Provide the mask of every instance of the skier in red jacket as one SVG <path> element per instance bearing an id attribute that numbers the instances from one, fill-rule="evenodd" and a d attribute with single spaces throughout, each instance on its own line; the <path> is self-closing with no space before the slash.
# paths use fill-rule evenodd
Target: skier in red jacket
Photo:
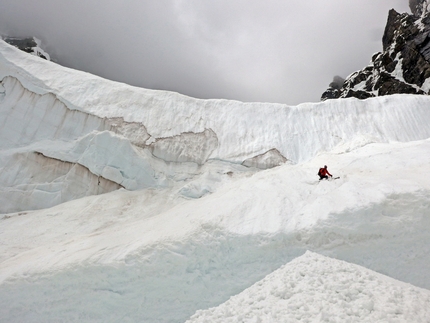
<path id="1" fill-rule="evenodd" d="M 332 177 L 332 176 L 328 171 L 327 167 L 325 164 L 324 168 L 320 168 L 318 174 L 320 176 L 320 180 L 324 179 L 328 179 L 328 176 Z"/>

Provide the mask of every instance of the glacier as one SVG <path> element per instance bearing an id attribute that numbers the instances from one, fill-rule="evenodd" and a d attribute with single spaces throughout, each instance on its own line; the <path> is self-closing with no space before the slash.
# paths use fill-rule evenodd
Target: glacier
<path id="1" fill-rule="evenodd" d="M 24 53 L 0 40 L 0 282 L 0 320 L 10 322 L 171 322 L 198 321 L 204 310 L 223 304 L 218 310 L 226 312 L 224 303 L 280 268 L 299 260 L 311 264 L 324 256 L 352 263 L 367 277 L 370 270 L 385 275 L 399 299 L 413 299 L 411 293 L 420 293 L 423 306 L 428 305 L 430 253 L 430 164 L 430 97 L 414 95 L 397 95 L 361 100 L 352 98 L 291 106 L 276 104 L 194 99 L 177 93 L 137 88 L 66 68 Z M 356 312 L 363 320 L 388 317 L 404 322 L 414 311 L 423 317 L 429 313 L 408 301 L 403 313 L 390 314 L 389 297 L 376 306 L 365 305 L 376 313 Z M 289 313 L 298 321 L 302 318 L 324 321 L 324 314 L 292 307 Z M 315 173 L 325 163 L 338 180 L 319 182 Z M 233 319 L 250 322 L 244 313 L 256 308 L 234 306 Z M 387 285 L 362 281 L 362 290 L 385 289 Z M 352 308 L 346 305 L 335 310 L 340 319 Z M 303 300 L 316 289 L 302 289 Z M 333 266 L 338 266 L 336 260 L 323 260 Z M 275 304 L 271 311 L 284 315 Z M 309 256 L 308 249 L 323 256 Z M 253 302 L 262 300 L 264 289 Z"/>
<path id="2" fill-rule="evenodd" d="M 151 187 L 165 187 L 178 180 L 177 174 L 184 174 L 178 178 L 193 177 L 195 170 L 210 161 L 220 161 L 230 164 L 241 164 L 265 169 L 279 165 L 286 161 L 296 164 L 308 161 L 322 151 L 328 151 L 338 146 L 353 145 L 374 142 L 407 141 L 429 138 L 430 129 L 426 126 L 430 121 L 426 106 L 427 97 L 409 96 L 396 96 L 375 100 L 371 103 L 354 99 L 314 104 L 304 104 L 294 107 L 279 104 L 249 103 L 221 100 L 198 100 L 175 93 L 141 89 L 109 81 L 81 72 L 68 69 L 25 54 L 2 42 L 1 93 L 1 149 L 9 151 L 2 164 L 7 168 L 24 153 L 30 151 L 46 158 L 46 163 L 53 163 L 57 160 L 67 162 L 90 173 L 93 179 L 67 189 L 60 184 L 54 188 L 17 176 L 0 179 L 15 190 L 1 195 L 15 205 L 0 210 L 4 212 L 24 211 L 24 207 L 17 207 L 17 199 L 28 198 L 32 209 L 48 207 L 99 191 L 103 193 L 120 186 L 133 190 Z M 107 183 L 102 190 L 92 184 L 97 176 Z M 49 198 L 29 197 L 35 190 L 48 193 Z M 70 181 L 57 181 L 70 184 L 74 177 L 68 171 Z M 129 160 L 124 165 L 122 156 Z"/>

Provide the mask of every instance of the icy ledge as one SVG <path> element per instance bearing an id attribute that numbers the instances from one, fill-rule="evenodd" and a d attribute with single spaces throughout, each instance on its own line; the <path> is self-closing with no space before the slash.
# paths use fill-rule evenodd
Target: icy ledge
<path id="1" fill-rule="evenodd" d="M 285 163 L 298 164 L 308 161 L 325 151 L 347 152 L 372 142 L 411 141 L 430 138 L 430 115 L 429 111 L 430 97 L 395 96 L 363 101 L 352 99 L 289 107 L 281 104 L 251 103 L 223 100 L 199 100 L 175 93 L 142 89 L 102 79 L 87 73 L 72 70 L 24 53 L 0 41 L 0 187 L 4 188 L 1 200 L 7 204 L 21 195 L 23 201 L 40 193 L 46 197 L 31 199 L 38 205 L 22 203 L 16 208 L 0 208 L 0 213 L 49 207 L 65 201 L 99 192 L 91 183 L 90 177 L 72 178 L 82 173 L 76 172 L 60 177 L 47 189 L 52 180 L 38 175 L 45 166 L 20 158 L 18 169 L 27 169 L 30 176 L 23 176 L 13 170 L 14 156 L 38 152 L 49 158 L 82 166 L 96 178 L 100 177 L 129 190 L 171 187 L 183 182 L 182 194 L 187 197 L 197 198 L 214 191 L 216 176 L 195 185 L 189 182 L 204 173 L 207 165 L 217 162 L 222 174 L 233 172 L 241 165 L 243 171 L 271 168 Z M 74 194 L 66 186 L 72 182 L 82 182 L 74 186 Z"/>
<path id="2" fill-rule="evenodd" d="M 0 78 L 11 76 L 17 79 L 27 91 L 41 95 L 50 93 L 71 110 L 77 110 L 104 120 L 118 120 L 134 126 L 119 132 L 137 145 L 157 143 L 157 157 L 166 157 L 170 161 L 173 156 L 179 160 L 188 155 L 171 154 L 179 148 L 170 145 L 187 142 L 186 134 L 197 134 L 198 138 L 189 142 L 197 142 L 202 135 L 209 140 L 207 150 L 196 158 L 197 162 L 207 158 L 227 161 L 238 164 L 276 149 L 280 156 L 294 163 L 300 163 L 310 160 L 322 151 L 329 151 L 339 144 L 349 142 L 359 136 L 366 136 L 371 142 L 408 141 L 425 139 L 430 137 L 428 105 L 430 101 L 430 97 L 407 95 L 400 95 L 361 101 L 356 99 L 336 100 L 314 104 L 303 104 L 293 107 L 282 104 L 256 103 L 247 103 L 225 100 L 199 100 L 176 93 L 143 89 L 107 80 L 85 73 L 69 69 L 26 54 L 0 41 Z M 138 129 L 142 129 L 141 138 L 137 140 L 130 138 Z M 164 138 L 170 139 L 163 144 L 157 142 Z M 3 96 L 5 101 L 8 95 L 7 91 Z M 187 151 L 193 151 L 191 145 Z M 168 145 L 170 150 L 164 150 Z"/>

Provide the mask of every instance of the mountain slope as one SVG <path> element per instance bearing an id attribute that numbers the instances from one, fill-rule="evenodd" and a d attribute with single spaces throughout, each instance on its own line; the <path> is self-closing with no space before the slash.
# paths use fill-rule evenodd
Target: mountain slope
<path id="1" fill-rule="evenodd" d="M 173 93 L 135 88 L 71 70 L 26 54 L 0 41 L 0 171 L 0 302 L 0 322 L 184 322 L 198 310 L 218 306 L 308 250 L 356 264 L 423 288 L 429 288 L 430 222 L 430 181 L 426 175 L 430 170 L 430 97 L 414 95 L 396 95 L 365 100 L 349 99 L 297 106 L 217 100 L 199 100 Z M 339 180 L 318 182 L 317 169 L 326 163 Z"/>
<path id="2" fill-rule="evenodd" d="M 179 181 L 193 178 L 196 170 L 211 161 L 221 161 L 226 173 L 235 172 L 239 163 L 266 169 L 287 161 L 294 164 L 309 160 L 322 151 L 329 150 L 340 144 L 415 140 L 428 138 L 430 117 L 427 106 L 428 98 L 415 96 L 393 97 L 364 102 L 352 99 L 344 102 L 333 101 L 317 104 L 305 104 L 295 107 L 276 104 L 249 103 L 221 100 L 198 100 L 174 93 L 141 89 L 101 79 L 86 73 L 71 70 L 21 52 L 1 41 L 0 66 L 1 89 L 0 102 L 2 126 L 0 130 L 1 165 L 0 184 L 3 188 L 0 212 L 13 212 L 44 208 L 81 197 L 110 191 L 119 187 L 133 190 L 151 187 L 168 187 Z M 55 177 L 43 178 L 43 169 L 52 167 L 61 168 Z M 214 187 L 194 193 L 193 196 L 203 196 Z M 21 176 L 16 170 L 23 168 L 29 170 Z M 243 166 L 241 173 L 250 170 Z M 27 203 L 17 203 L 24 199 Z"/>
<path id="3" fill-rule="evenodd" d="M 309 250 L 352 262 L 424 288 L 429 288 L 430 222 L 430 182 L 423 174 L 429 173 L 430 142 L 426 140 L 411 143 L 371 144 L 347 153 L 324 154 L 307 163 L 294 166 L 286 165 L 227 183 L 228 177 L 218 179 L 224 182 L 217 192 L 200 199 L 184 199 L 177 190 L 119 191 L 69 202 L 49 209 L 8 215 L 2 220 L 0 273 L 3 281 L 0 298 L 4 305 L 0 316 L 7 321 L 23 320 L 27 322 L 53 322 L 61 318 L 67 321 L 83 320 L 89 322 L 119 321 L 126 317 L 132 322 L 183 322 L 197 310 L 218 305 L 256 282 L 289 261 Z M 318 182 L 315 175 L 317 167 L 325 161 L 341 179 L 331 182 Z"/>
<path id="4" fill-rule="evenodd" d="M 369 65 L 363 69 L 353 73 L 344 80 L 335 79 L 321 97 L 323 101 L 329 99 L 355 97 L 361 99 L 402 93 L 428 95 L 430 90 L 430 36 L 430 19 L 426 1 L 416 1 L 411 7 L 413 14 L 397 13 L 394 9 L 390 10 L 382 41 L 384 51 L 374 54 Z"/>

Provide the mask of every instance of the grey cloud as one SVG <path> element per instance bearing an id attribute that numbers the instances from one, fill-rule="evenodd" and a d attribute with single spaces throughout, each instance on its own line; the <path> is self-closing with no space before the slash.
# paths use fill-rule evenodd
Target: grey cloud
<path id="1" fill-rule="evenodd" d="M 329 87 L 336 89 L 340 89 L 345 81 L 345 79 L 337 75 L 333 77 L 333 81 L 329 84 Z"/>
<path id="2" fill-rule="evenodd" d="M 81 0 L 69 1 L 47 0 L 3 0 L 0 6 L 0 33 L 17 36 L 34 35 L 42 40 L 53 57 L 63 65 L 93 73 L 111 79 L 143 87 L 171 90 L 199 98 L 223 98 L 250 101 L 278 102 L 292 104 L 308 101 L 318 101 L 334 74 L 345 76 L 367 65 L 373 53 L 382 50 L 381 41 L 375 41 L 379 30 L 381 39 L 388 11 L 392 7 L 401 12 L 408 11 L 408 3 L 404 0 L 329 0 L 325 1 L 243 0 L 162 0 L 123 0 Z"/>

